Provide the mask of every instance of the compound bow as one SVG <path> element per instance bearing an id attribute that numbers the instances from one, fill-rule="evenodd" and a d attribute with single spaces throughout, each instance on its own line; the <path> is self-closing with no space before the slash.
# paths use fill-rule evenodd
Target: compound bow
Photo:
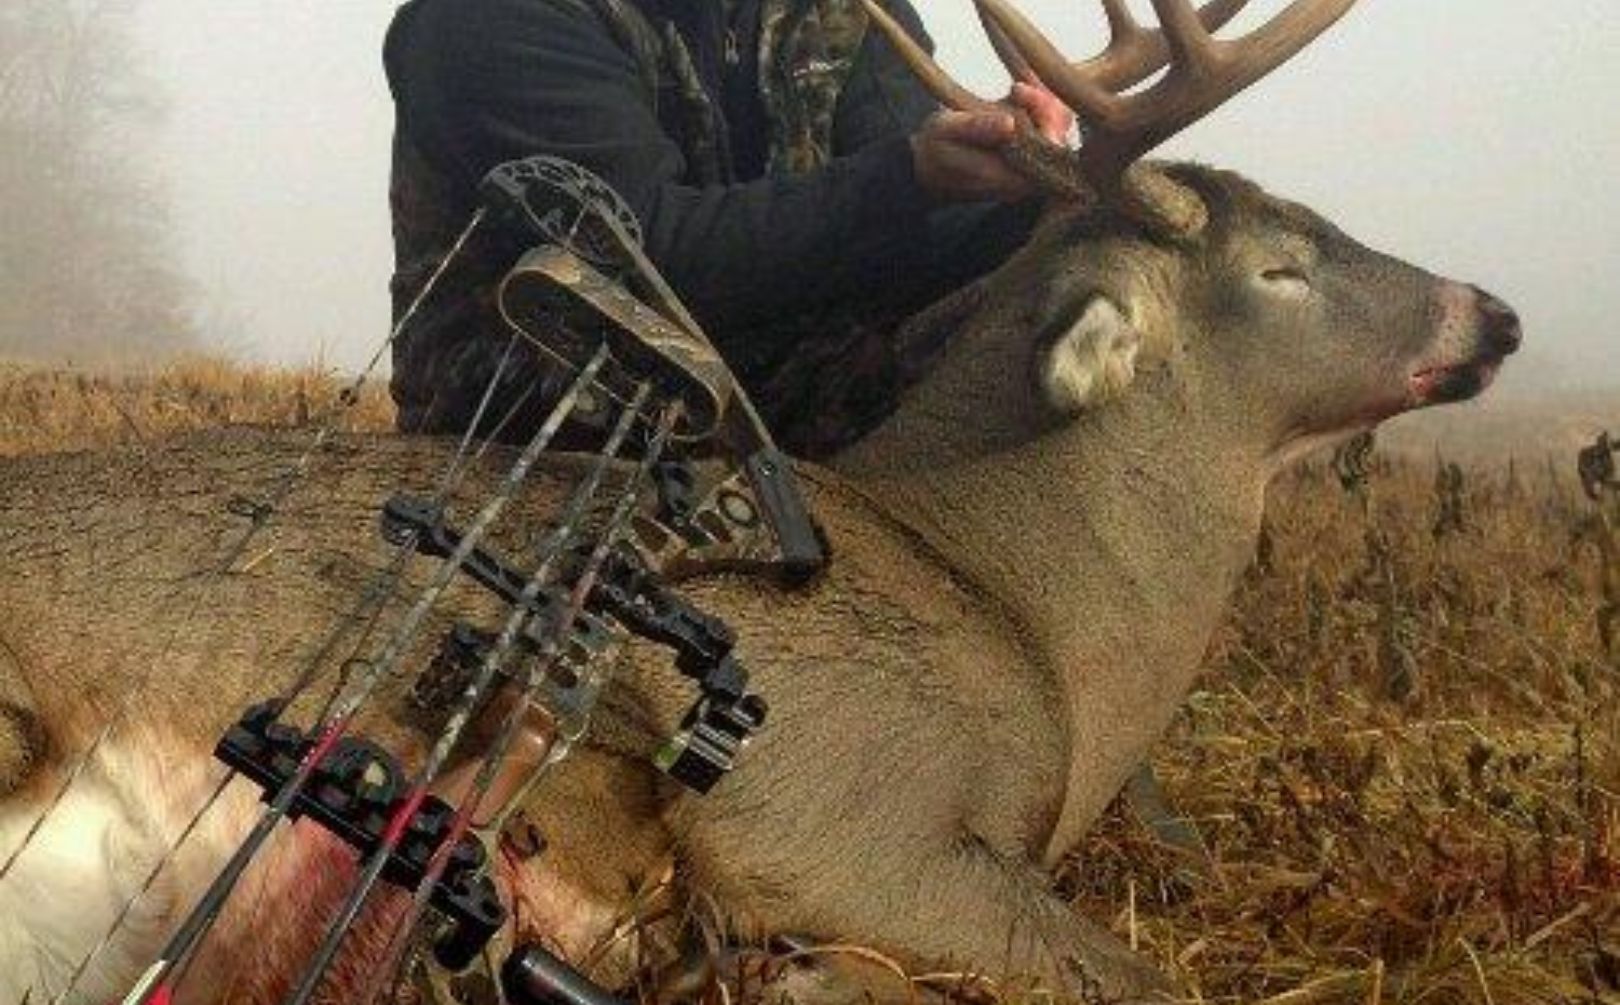
<path id="1" fill-rule="evenodd" d="M 618 194 L 588 171 L 558 158 L 538 157 L 499 166 L 481 184 L 481 205 L 360 375 L 344 390 L 298 460 L 263 499 L 233 498 L 229 510 L 249 523 L 215 571 L 231 569 L 303 481 L 385 353 L 410 326 L 447 271 L 481 230 L 495 228 L 532 245 L 498 285 L 498 305 L 510 329 L 508 346 L 431 498 L 398 495 L 383 504 L 381 528 L 393 555 L 281 694 L 246 711 L 218 743 L 215 754 L 230 770 L 52 1000 L 63 1003 L 234 777 L 261 789 L 265 808 L 122 1004 L 166 1003 L 243 877 L 283 820 L 306 819 L 341 839 L 361 857 L 358 877 L 284 1003 L 305 1005 L 320 987 L 361 911 L 380 884 L 404 889 L 411 898 L 363 1000 L 374 1001 L 405 964 L 424 920 L 432 915 L 431 966 L 459 972 L 485 956 L 508 913 L 486 871 L 488 855 L 475 829 L 498 833 L 510 812 L 530 798 L 539 779 L 585 736 L 618 639 L 633 635 L 673 649 L 675 667 L 698 686 L 689 714 L 655 758 L 658 768 L 699 794 L 721 780 L 766 716 L 724 622 L 687 603 L 662 581 L 671 566 L 717 556 L 773 570 L 789 583 L 806 580 L 825 562 L 822 546 L 784 457 L 718 352 L 642 251 L 639 223 Z M 496 632 L 458 623 L 413 682 L 413 700 L 448 716 L 421 766 L 407 776 L 398 757 L 351 732 L 357 715 L 385 680 L 400 674 L 432 611 L 457 577 L 468 577 L 499 599 L 507 615 Z M 575 375 L 479 510 L 459 529 L 449 521 L 448 500 L 472 455 L 502 379 L 521 347 L 546 354 Z M 618 409 L 611 431 L 527 564 L 514 566 L 486 545 L 492 526 L 519 493 L 540 457 L 586 398 Z M 499 969 L 500 994 L 512 1002 L 604 1002 L 612 999 L 542 947 L 518 946 Z M 432 794 L 474 719 L 496 726 L 454 805 Z M 345 677 L 306 730 L 284 721 L 289 709 L 335 661 Z M 66 775 L 57 794 L 0 869 L 3 879 L 118 723 L 115 715 Z M 439 562 L 391 630 L 377 638 L 384 606 L 404 588 L 406 567 L 420 555 Z M 720 475 L 702 474 L 679 455 L 700 452 L 729 459 Z M 589 526 L 609 482 L 605 521 Z"/>

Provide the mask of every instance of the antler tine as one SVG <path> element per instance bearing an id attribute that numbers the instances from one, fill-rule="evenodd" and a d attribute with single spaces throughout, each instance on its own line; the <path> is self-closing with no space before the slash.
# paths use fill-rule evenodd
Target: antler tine
<path id="1" fill-rule="evenodd" d="M 982 0 L 974 0 L 975 6 L 979 19 L 996 54 L 1011 76 L 1016 80 L 1029 84 L 1035 84 L 1039 81 L 1030 65 L 987 11 Z"/>
<path id="2" fill-rule="evenodd" d="M 1026 135 L 1016 144 L 1019 161 L 1057 195 L 1104 195 L 1115 190 L 1129 165 L 1286 62 L 1346 14 L 1357 0 L 1295 0 L 1258 30 L 1232 41 L 1217 40 L 1213 34 L 1245 8 L 1249 0 L 1210 0 L 1198 9 L 1191 0 L 1151 0 L 1161 27 L 1150 31 L 1139 26 L 1122 0 L 1100 0 L 1111 27 L 1112 39 L 1102 55 L 1084 64 L 1073 64 L 1008 0 L 973 0 L 997 54 L 1017 79 L 1045 84 L 1081 118 L 1087 135 L 1075 159 L 1054 168 L 1054 158 L 1062 149 Z M 965 111 L 998 107 L 955 83 L 875 0 L 861 0 L 869 16 L 931 93 L 948 107 Z M 1170 72 L 1144 92 L 1120 94 L 1168 64 Z"/>
<path id="3" fill-rule="evenodd" d="M 1312 42 L 1350 10 L 1357 0 L 1296 0 L 1260 28 L 1237 40 L 1215 40 L 1192 8 L 1190 0 L 1152 0 L 1162 21 L 1165 40 L 1171 51 L 1171 69 L 1165 78 L 1146 92 L 1118 98 L 1103 129 L 1080 152 L 1081 167 L 1087 176 L 1100 183 L 1117 176 L 1133 161 L 1198 120 L 1281 65 Z"/>
<path id="4" fill-rule="evenodd" d="M 1100 88 L 1115 91 L 1133 86 L 1157 72 L 1169 62 L 1169 49 L 1160 30 L 1142 29 L 1130 14 L 1124 0 L 1102 0 L 1112 31 L 1112 39 L 1105 53 L 1075 69 L 1090 76 Z M 873 23 L 881 30 L 925 88 L 945 106 L 960 110 L 989 108 L 993 103 L 976 95 L 952 79 L 876 0 L 861 0 Z M 985 0 L 974 0 L 976 11 L 997 56 L 1014 78 L 1026 83 L 1039 83 L 1043 76 L 1030 64 L 1018 43 L 1011 38 Z M 1218 30 L 1247 5 L 1250 0 L 1211 0 L 1198 14 L 1209 32 Z"/>
<path id="5" fill-rule="evenodd" d="M 1140 32 L 1141 28 L 1129 10 L 1126 0 L 1101 0 L 1113 40 L 1117 41 L 1123 37 Z"/>
<path id="6" fill-rule="evenodd" d="M 1161 29 L 1170 51 L 1172 61 L 1180 68 L 1203 69 L 1211 58 L 1212 36 L 1205 28 L 1194 9 L 1191 0 L 1151 0 L 1161 25 Z"/>
<path id="7" fill-rule="evenodd" d="M 1162 25 L 1160 31 L 1151 34 L 1139 28 L 1118 0 L 1103 0 L 1116 34 L 1109 48 L 1115 52 L 1115 72 L 1133 74 L 1156 66 L 1139 52 L 1130 60 L 1131 46 L 1163 45 L 1170 69 L 1163 79 L 1143 93 L 1122 95 L 1103 83 L 1106 76 L 1093 67 L 1070 65 L 1052 43 L 1007 0 L 975 0 L 1037 77 L 1085 120 L 1089 134 L 1078 155 L 1080 171 L 1099 189 L 1113 186 L 1128 165 L 1281 65 L 1343 16 L 1357 0 L 1297 0 L 1251 34 L 1233 41 L 1216 40 L 1211 31 L 1243 8 L 1243 0 L 1215 0 L 1198 11 L 1190 0 L 1151 0 Z"/>
<path id="8" fill-rule="evenodd" d="M 874 0 L 860 0 L 874 25 L 882 32 L 907 66 L 929 92 L 945 107 L 962 111 L 981 110 L 991 107 L 993 103 L 980 97 L 958 83 L 938 65 L 926 50 L 912 38 L 906 30 Z"/>
<path id="9" fill-rule="evenodd" d="M 1119 92 L 1139 84 L 1164 68 L 1170 61 L 1170 49 L 1161 30 L 1142 28 L 1130 13 L 1123 0 L 1102 0 L 1111 31 L 1111 42 L 1102 54 L 1076 66 L 1076 70 L 1089 76 L 1100 86 L 1112 91 Z M 1217 32 L 1246 8 L 1250 0 L 1210 0 L 1197 14 L 1206 32 Z"/>
<path id="10" fill-rule="evenodd" d="M 1081 73 L 1068 63 L 1067 58 L 1020 12 L 1005 0 L 975 0 L 987 20 L 995 24 L 1009 44 L 1032 69 L 1036 77 L 1090 124 L 1106 125 L 1120 111 L 1120 99 L 1089 76 Z"/>
<path id="11" fill-rule="evenodd" d="M 1228 98 L 1271 72 L 1306 47 L 1347 13 L 1358 0 L 1295 0 L 1292 4 L 1262 27 L 1234 42 L 1217 44 L 1217 54 L 1223 66 L 1222 72 L 1230 75 Z"/>

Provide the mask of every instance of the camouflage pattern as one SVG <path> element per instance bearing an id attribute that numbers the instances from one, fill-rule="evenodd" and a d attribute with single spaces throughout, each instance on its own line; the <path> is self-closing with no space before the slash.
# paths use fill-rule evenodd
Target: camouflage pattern
<path id="1" fill-rule="evenodd" d="M 767 345 L 791 346 L 791 351 L 771 359 L 768 365 L 735 365 L 765 421 L 783 448 L 801 458 L 818 459 L 830 456 L 875 428 L 892 412 L 907 381 L 893 334 L 903 316 L 842 309 L 817 317 L 783 321 L 756 342 Z"/>
<path id="2" fill-rule="evenodd" d="M 802 173 L 824 165 L 833 158 L 833 123 L 839 99 L 853 68 L 868 27 L 868 17 L 859 0 L 762 0 L 760 40 L 757 55 L 762 98 L 771 130 L 768 166 L 772 173 Z M 674 94 L 680 103 L 681 135 L 677 137 L 697 184 L 725 180 L 721 116 L 702 84 L 687 45 L 670 24 L 655 30 L 640 11 L 621 0 L 588 0 L 622 44 L 628 39 L 645 77 L 659 81 L 659 91 Z M 659 39 L 656 49 L 643 43 L 650 35 Z"/>
<path id="3" fill-rule="evenodd" d="M 619 46 L 632 54 L 640 71 L 650 99 L 656 98 L 660 82 L 660 53 L 666 42 L 666 37 L 660 33 L 630 0 L 565 0 L 583 17 L 598 17 L 611 33 Z"/>
<path id="4" fill-rule="evenodd" d="M 490 285 L 447 274 L 444 285 L 459 285 L 461 296 L 441 294 L 424 301 L 414 322 L 406 327 L 393 347 L 392 393 L 399 410 L 397 426 L 408 433 L 446 428 L 453 422 L 442 414 L 444 404 L 461 398 L 469 381 L 487 380 L 495 368 L 481 359 L 489 354 L 481 339 L 442 339 L 443 334 L 468 330 L 470 322 L 490 307 Z M 452 247 L 468 217 L 451 209 L 461 202 L 413 146 L 402 137 L 396 135 L 390 191 L 396 266 L 390 286 L 394 317 L 398 321 Z M 457 268 L 488 274 L 494 265 L 478 261 L 476 243 Z"/>
<path id="5" fill-rule="evenodd" d="M 867 431 L 885 413 L 896 392 L 886 325 L 834 310 L 833 316 L 782 322 L 785 338 L 748 339 L 751 343 L 793 347 L 788 356 L 728 360 L 755 397 L 788 450 L 817 457 Z M 494 303 L 494 286 L 515 257 L 510 249 L 475 240 L 394 348 L 393 395 L 399 407 L 398 425 L 404 431 L 459 432 L 469 422 L 510 343 Z M 762 95 L 770 128 L 768 170 L 775 174 L 812 171 L 832 160 L 835 112 L 869 25 L 860 0 L 763 0 L 758 57 Z M 654 25 L 630 0 L 566 0 L 584 15 L 597 17 L 636 60 L 648 96 L 688 160 L 688 184 L 718 184 L 732 180 L 721 112 L 703 87 L 691 53 L 671 24 Z M 392 289 L 396 319 L 454 244 L 472 209 L 470 193 L 456 191 L 407 141 L 396 137 L 391 193 L 397 263 Z M 486 435 L 510 411 L 507 436 L 521 435 L 544 415 L 544 404 L 557 399 L 569 376 L 522 346 L 507 364 L 482 430 Z M 589 446 L 601 431 L 578 428 L 558 446 Z"/>
<path id="6" fill-rule="evenodd" d="M 677 141 L 686 159 L 690 182 L 700 185 L 724 184 L 730 177 L 729 158 L 725 152 L 721 115 L 703 85 L 694 60 L 686 44 L 673 23 L 666 22 L 662 35 L 661 65 L 664 79 L 668 80 L 677 108 Z"/>
<path id="7" fill-rule="evenodd" d="M 772 174 L 802 173 L 821 167 L 833 158 L 833 123 L 838 100 L 851 73 L 868 27 L 868 15 L 858 0 L 764 0 L 761 25 L 760 82 L 771 130 L 769 168 Z"/>
<path id="8" fill-rule="evenodd" d="M 771 131 L 768 163 L 771 174 L 801 173 L 826 165 L 833 157 L 833 124 L 838 103 L 865 36 L 869 19 L 859 0 L 763 0 L 757 58 L 762 99 Z M 658 37 L 658 49 L 641 44 L 630 45 L 646 77 L 659 81 L 659 91 L 674 95 L 680 106 L 681 135 L 676 138 L 689 162 L 693 183 L 708 184 L 727 179 L 720 113 L 705 90 L 685 42 L 669 23 L 655 30 L 640 11 L 621 0 L 590 0 L 619 40 Z"/>

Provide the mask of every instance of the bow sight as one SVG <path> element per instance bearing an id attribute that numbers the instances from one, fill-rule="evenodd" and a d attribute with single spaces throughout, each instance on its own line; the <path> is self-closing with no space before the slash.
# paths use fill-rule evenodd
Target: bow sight
<path id="1" fill-rule="evenodd" d="M 606 183 L 566 160 L 540 157 L 500 166 L 481 184 L 481 208 L 393 331 L 392 344 L 475 233 L 491 227 L 530 246 L 498 286 L 498 305 L 512 336 L 502 368 L 519 345 L 546 354 L 576 375 L 482 508 L 458 527 L 446 501 L 502 374 L 498 368 L 435 497 L 397 495 L 382 506 L 381 532 L 396 555 L 373 592 L 384 597 L 402 586 L 404 567 L 420 556 L 438 560 L 437 570 L 381 647 L 350 656 L 350 676 L 311 728 L 299 729 L 282 718 L 341 640 L 330 638 L 288 693 L 250 709 L 217 745 L 217 758 L 263 790 L 266 807 L 258 822 L 124 1004 L 165 999 L 249 865 L 281 819 L 302 818 L 341 838 L 360 855 L 360 875 L 286 1003 L 304 1005 L 323 981 L 346 934 L 379 882 L 409 891 L 411 904 L 363 1001 L 375 1000 L 393 972 L 425 965 L 414 930 L 432 910 L 431 965 L 456 972 L 482 959 L 507 920 L 476 830 L 498 833 L 509 812 L 526 801 L 543 772 L 584 736 L 618 643 L 631 635 L 671 649 L 675 668 L 697 686 L 692 707 L 654 760 L 658 768 L 694 792 L 705 793 L 722 779 L 766 716 L 766 702 L 752 693 L 730 629 L 665 586 L 665 575 L 714 562 L 749 566 L 800 583 L 823 566 L 823 548 L 794 482 L 792 471 L 724 362 L 643 253 L 636 217 Z M 410 775 L 392 754 L 347 732 L 357 712 L 385 677 L 399 672 L 426 617 L 453 579 L 464 575 L 499 600 L 508 614 L 498 630 L 458 623 L 412 682 L 412 700 L 448 717 L 423 766 Z M 587 395 L 619 406 L 615 427 L 529 563 L 514 563 L 485 543 L 492 525 L 557 432 Z M 516 946 L 497 975 L 508 1001 L 606 1001 L 608 997 L 538 946 Z M 445 782 L 450 754 L 476 719 L 493 738 L 474 767 Z M 258 528 L 271 520 L 290 486 L 268 502 L 241 501 L 232 508 Z M 586 528 L 604 483 L 616 484 L 607 522 Z M 332 430 L 326 427 L 291 476 L 300 475 Z M 374 617 L 385 601 L 361 600 L 353 617 Z"/>

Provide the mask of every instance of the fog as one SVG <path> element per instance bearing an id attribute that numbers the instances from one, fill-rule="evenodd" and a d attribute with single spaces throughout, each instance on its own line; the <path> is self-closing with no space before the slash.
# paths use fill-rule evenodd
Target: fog
<path id="1" fill-rule="evenodd" d="M 1612 97 L 1620 88 L 1620 23 L 1609 0 L 1366 1 L 1305 55 L 1169 145 L 1165 154 L 1232 167 L 1318 209 L 1367 243 L 1495 291 L 1522 310 L 1531 342 L 1518 375 L 1560 385 L 1620 377 L 1620 345 L 1607 326 L 1620 312 L 1620 187 L 1614 184 L 1620 129 Z M 395 5 L 391 0 L 282 0 L 278 4 L 145 0 L 140 54 L 167 93 L 171 115 L 156 143 L 171 187 L 184 264 L 204 304 L 205 334 L 241 358 L 354 365 L 385 331 L 391 255 L 386 190 L 392 111 L 380 63 L 381 40 Z M 920 6 L 949 68 L 986 94 L 1006 86 L 966 0 L 924 0 Z M 1103 37 L 1094 5 L 1083 0 L 1026 0 L 1024 7 L 1069 51 L 1083 56 Z M 1282 6 L 1262 0 L 1245 25 Z"/>

